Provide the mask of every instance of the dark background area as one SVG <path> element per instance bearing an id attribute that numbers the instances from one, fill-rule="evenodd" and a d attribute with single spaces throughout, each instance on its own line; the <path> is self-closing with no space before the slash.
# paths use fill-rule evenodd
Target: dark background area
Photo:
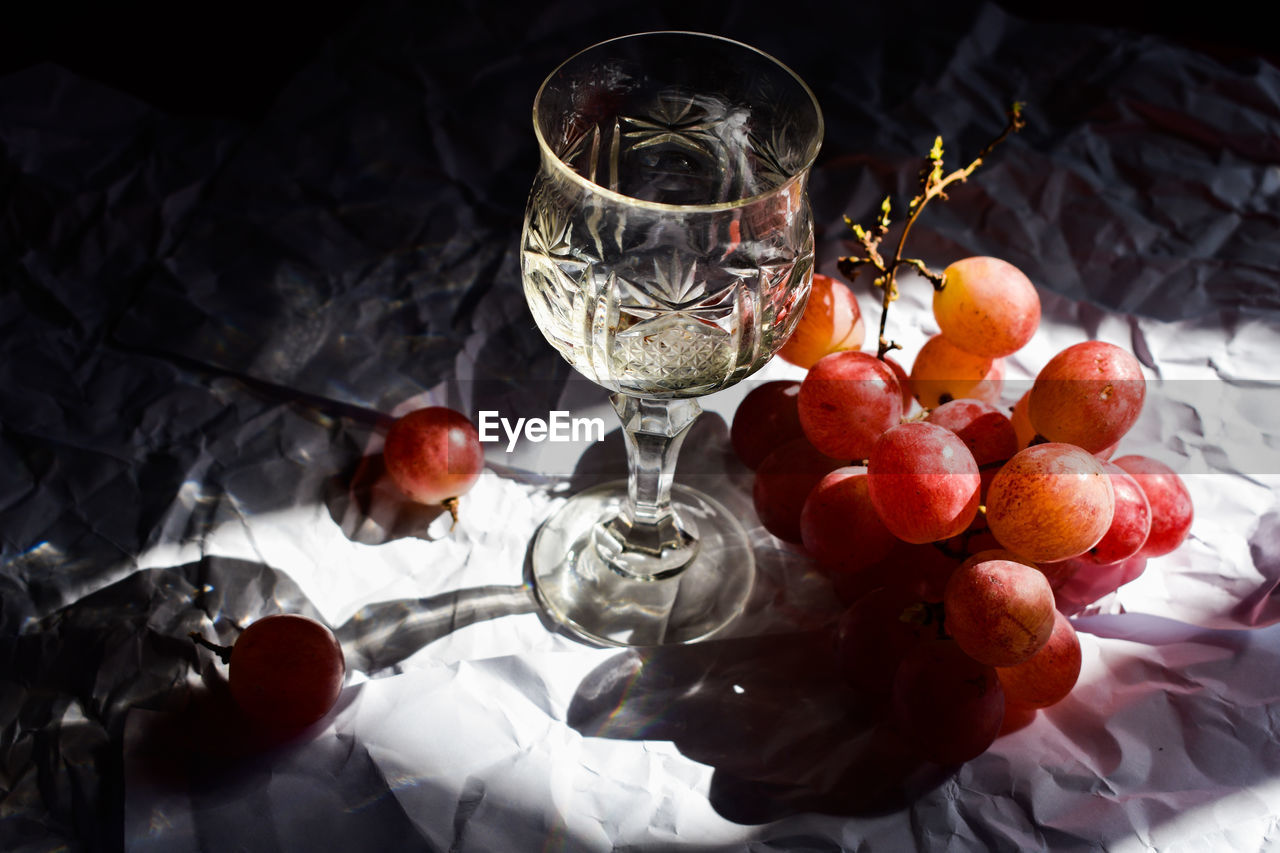
<path id="1" fill-rule="evenodd" d="M 54 0 L 40 3 L 12 3 L 0 16 L 0 75 L 45 61 L 135 95 L 166 111 L 245 118 L 260 117 L 295 72 L 315 57 L 326 39 L 385 2 L 381 0 L 321 1 L 306 3 L 241 1 L 174 3 L 151 0 L 100 3 L 89 0 Z M 1039 0 L 997 0 L 1004 10 L 1029 20 L 1089 24 L 1161 35 L 1224 59 L 1248 55 L 1280 56 L 1277 34 L 1241 2 L 1203 4 L 1094 0 L 1046 3 Z M 883 25 L 893 13 L 925 30 L 931 17 L 943 18 L 965 12 L 967 3 L 912 0 L 904 3 L 800 2 L 799 9 L 816 20 L 827 19 L 842 26 Z M 527 34 L 524 24 L 543 13 L 548 4 L 481 1 L 408 3 L 441 18 L 440 34 L 456 32 L 449 24 L 465 16 L 500 39 L 506 34 L 516 43 Z M 645 3 L 648 20 L 668 20 L 681 28 L 716 30 L 730 20 L 777 13 L 776 5 L 757 2 L 667 2 Z M 567 5 L 586 19 L 603 15 L 618 20 L 617 34 L 627 31 L 625 4 L 574 4 Z M 787 19 L 779 18 L 779 30 L 787 32 Z"/>

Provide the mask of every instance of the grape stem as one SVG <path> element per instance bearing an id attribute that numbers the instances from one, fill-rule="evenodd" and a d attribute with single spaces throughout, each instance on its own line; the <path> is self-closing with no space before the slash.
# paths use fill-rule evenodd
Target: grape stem
<path id="1" fill-rule="evenodd" d="M 872 284 L 882 290 L 882 298 L 877 357 L 883 359 L 888 352 L 902 347 L 886 337 L 886 323 L 890 304 L 898 298 L 896 278 L 900 266 L 910 266 L 931 282 L 936 290 L 941 290 L 944 285 L 942 274 L 930 270 L 922 260 L 903 257 L 907 237 L 926 205 L 935 198 L 946 198 L 946 189 L 953 184 L 963 182 L 979 167 L 994 149 L 1011 135 L 1024 127 L 1023 104 L 1015 101 L 1006 113 L 1007 122 L 1001 133 L 985 145 L 969 165 L 944 174 L 942 137 L 936 137 L 920 176 L 920 192 L 908 203 L 908 212 L 892 254 L 887 261 L 881 251 L 881 243 L 890 231 L 891 199 L 887 196 L 881 206 L 880 217 L 873 229 L 866 229 L 848 216 L 844 218 L 864 252 L 864 256 L 838 257 L 837 264 L 842 274 L 851 279 L 865 266 L 871 266 L 879 273 Z"/>
<path id="2" fill-rule="evenodd" d="M 231 656 L 232 648 L 228 646 L 224 646 L 216 644 L 208 640 L 199 632 L 195 631 L 191 631 L 188 636 L 198 645 L 202 646 L 215 653 L 224 664 L 229 664 Z"/>

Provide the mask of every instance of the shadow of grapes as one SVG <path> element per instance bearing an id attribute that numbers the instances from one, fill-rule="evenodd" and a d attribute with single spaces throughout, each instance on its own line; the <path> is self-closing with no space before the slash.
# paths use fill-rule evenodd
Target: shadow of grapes
<path id="1" fill-rule="evenodd" d="M 628 740 L 669 740 L 689 758 L 715 768 L 709 797 L 714 808 L 727 819 L 742 823 L 759 824 L 806 812 L 848 816 L 875 815 L 898 809 L 948 778 L 948 771 L 914 757 L 893 730 L 878 723 L 872 708 L 845 683 L 838 671 L 833 639 L 827 630 L 784 635 L 716 640 L 685 646 L 633 649 L 613 657 L 583 679 L 569 707 L 568 724 L 583 735 Z"/>

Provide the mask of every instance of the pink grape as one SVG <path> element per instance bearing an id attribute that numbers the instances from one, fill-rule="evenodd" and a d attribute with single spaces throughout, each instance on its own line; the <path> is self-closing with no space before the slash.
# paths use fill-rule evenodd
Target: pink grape
<path id="1" fill-rule="evenodd" d="M 908 743 L 926 759 L 945 765 L 959 764 L 983 753 L 994 741 L 1000 731 L 1004 716 L 1005 696 L 994 668 L 977 662 L 967 655 L 951 639 L 931 639 L 919 643 L 906 654 L 896 671 L 892 693 L 893 721 Z"/>
<path id="2" fill-rule="evenodd" d="M 1145 557 L 1163 556 L 1175 550 L 1188 536 L 1194 517 L 1194 509 L 1190 493 L 1181 477 L 1169 466 L 1157 460 L 1141 455 L 1128 455 L 1114 460 L 1114 464 L 1132 476 L 1148 499 L 1151 512 L 1151 528 L 1148 538 L 1138 553 Z"/>
<path id="3" fill-rule="evenodd" d="M 756 469 L 753 485 L 753 504 L 762 525 L 773 535 L 785 541 L 797 544 L 802 542 L 800 519 L 804 504 L 810 492 L 829 472 L 841 466 L 840 461 L 823 455 L 803 437 L 783 444 L 767 456 Z"/>
<path id="4" fill-rule="evenodd" d="M 384 444 L 383 457 L 388 473 L 403 493 L 414 501 L 425 504 L 438 504 L 460 496 L 470 490 L 478 479 L 484 466 L 484 457 L 477 430 L 464 415 L 446 407 L 437 406 L 414 410 L 395 420 L 389 429 Z"/>
<path id="5" fill-rule="evenodd" d="M 1013 265 L 994 257 L 969 257 L 953 263 L 944 270 L 944 286 L 933 294 L 933 312 L 943 335 L 955 346 L 979 356 L 997 358 L 1013 354 L 1030 340 L 1038 328 L 1041 311 L 1038 293 L 1029 279 Z"/>
<path id="6" fill-rule="evenodd" d="M 987 522 L 996 538 L 1004 547 L 1038 563 L 1060 561 L 1080 554 L 1097 544 L 1111 524 L 1115 505 L 1114 490 L 1101 462 L 1086 451 L 1072 445 L 1051 442 L 1035 445 L 1020 451 L 997 472 L 989 487 L 986 506 Z"/>
<path id="7" fill-rule="evenodd" d="M 867 475 L 870 498 L 888 530 L 906 542 L 919 544 L 947 539 L 965 530 L 973 520 L 979 504 L 981 480 L 976 462 L 961 438 L 943 427 L 923 422 L 909 422 L 892 427 L 883 434 L 873 447 L 868 462 Z"/>
<path id="8" fill-rule="evenodd" d="M 1103 461 L 1103 468 L 1111 479 L 1115 497 L 1115 509 L 1112 522 L 1107 532 L 1097 544 L 1081 555 L 1079 559 L 1102 565 L 1120 562 L 1138 553 L 1147 540 L 1151 527 L 1151 511 L 1148 499 L 1135 479 L 1114 463 Z"/>
<path id="9" fill-rule="evenodd" d="M 918 351 L 910 373 L 911 387 L 916 398 L 924 408 L 933 408 L 954 399 L 967 398 L 983 399 L 992 402 L 998 401 L 1003 385 L 1004 361 L 972 354 L 958 348 L 939 333 L 928 339 Z"/>
<path id="10" fill-rule="evenodd" d="M 805 434 L 814 447 L 829 456 L 846 460 L 861 460 L 867 458 L 872 446 L 882 433 L 902 418 L 902 393 L 890 367 L 873 355 L 857 351 L 842 351 L 822 358 L 810 369 L 801 385 L 798 401 L 799 415 Z"/>
<path id="11" fill-rule="evenodd" d="M 976 660 L 991 666 L 1012 666 L 1025 661 L 1047 642 L 1052 631 L 1055 608 L 1054 594 L 1046 577 L 1036 568 L 1021 562 L 1001 558 L 988 552 L 983 552 L 963 562 L 951 576 L 944 593 L 947 630 L 965 652 Z"/>
<path id="12" fill-rule="evenodd" d="M 884 559 L 893 549 L 897 540 L 884 524 L 872 504 L 869 496 L 867 470 L 860 466 L 846 466 L 830 472 L 812 489 L 804 503 L 800 517 L 800 527 L 803 545 L 810 556 L 827 571 L 841 573 L 854 572 Z"/>
<path id="13" fill-rule="evenodd" d="M 750 391 L 739 404 L 735 411 L 730 431 L 730 440 L 736 454 L 743 464 L 754 470 L 770 452 L 782 444 L 803 436 L 797 405 L 800 382 L 795 380 L 776 380 L 763 383 Z"/>
<path id="14" fill-rule="evenodd" d="M 1074 627 L 1065 615 L 1055 609 L 1052 630 L 1048 640 L 1043 647 L 1022 663 L 1009 667 L 996 668 L 1008 703 L 1035 708 L 1044 708 L 1054 705 L 1068 695 L 1078 680 L 1082 665 L 1082 654 L 1080 642 Z"/>
<path id="15" fill-rule="evenodd" d="M 1074 444 L 1093 453 L 1104 450 L 1125 435 L 1140 415 L 1145 397 L 1145 382 L 1139 362 L 1126 351 L 1110 343 L 1095 340 L 1074 344 L 1055 355 L 1039 372 L 1031 390 L 1028 406 L 1029 419 L 1036 432 L 1050 441 Z"/>

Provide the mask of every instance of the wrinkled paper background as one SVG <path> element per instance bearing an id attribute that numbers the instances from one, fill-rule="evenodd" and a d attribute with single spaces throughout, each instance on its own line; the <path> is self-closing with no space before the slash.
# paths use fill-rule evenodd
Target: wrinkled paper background
<path id="1" fill-rule="evenodd" d="M 1280 432 L 1273 359 L 1280 346 L 1280 69 L 1258 57 L 1209 55 L 1156 36 L 1019 20 L 988 4 L 953 4 L 945 14 L 793 7 L 785 26 L 730 3 L 698 22 L 776 54 L 813 86 L 827 114 L 828 136 L 811 184 L 823 273 L 850 249 L 842 216 L 868 222 L 886 194 L 903 204 L 935 133 L 957 166 L 1000 130 L 1008 101 L 1026 100 L 1029 127 L 919 221 L 911 251 L 937 267 L 966 253 L 997 254 L 1022 267 L 1041 288 L 1045 319 L 1036 341 L 1008 361 L 1007 403 L 1054 351 L 1092 336 L 1131 348 L 1149 372 L 1148 408 L 1121 450 L 1157 456 L 1184 474 L 1198 511 L 1190 540 L 1117 592 L 1075 608 L 1085 667 L 1072 695 L 955 772 L 892 765 L 834 673 L 829 630 L 840 609 L 827 582 L 753 521 L 749 474 L 730 454 L 726 431 L 736 402 L 757 381 L 800 374 L 776 361 L 746 384 L 707 399 L 677 477 L 713 492 L 750 526 L 761 572 L 746 615 L 723 638 L 678 650 L 595 650 L 560 634 L 540 613 L 525 583 L 527 545 L 539 522 L 574 490 L 625 471 L 620 439 L 600 389 L 572 375 L 531 324 L 520 292 L 516 239 L 536 156 L 528 113 L 539 80 L 569 53 L 613 34 L 686 25 L 678 11 L 561 3 L 524 11 L 371 3 L 300 71 L 260 119 L 210 118 L 159 109 L 51 64 L 0 77 L 0 546 L 0 846 L 7 850 L 531 850 L 1274 849 L 1280 812 L 1280 509 Z M 351 673 L 337 709 L 299 742 L 259 749 L 226 722 L 221 668 L 186 639 L 192 629 L 229 643 L 248 621 L 277 610 L 310 613 L 338 631 Z M 556 408 L 610 419 L 603 444 L 488 446 L 489 469 L 463 501 L 460 525 L 407 505 L 380 479 L 380 432 L 390 416 L 427 402 L 534 417 Z M 925 283 L 906 281 L 889 332 L 911 353 L 932 331 Z M 854 285 L 870 324 L 879 314 L 863 280 Z"/>

